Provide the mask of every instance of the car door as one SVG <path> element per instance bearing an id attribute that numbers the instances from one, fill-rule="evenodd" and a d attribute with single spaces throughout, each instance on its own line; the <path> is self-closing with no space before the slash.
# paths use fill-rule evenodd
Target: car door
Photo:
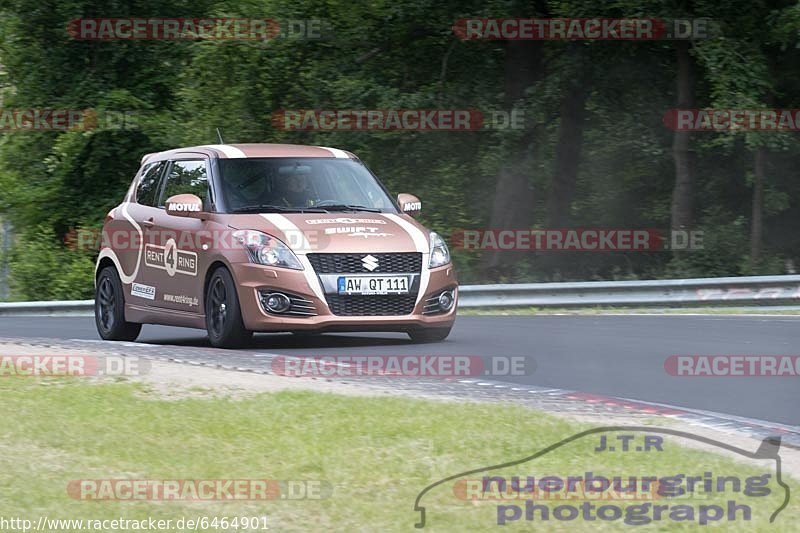
<path id="1" fill-rule="evenodd" d="M 189 158 L 172 160 L 165 173 L 158 203 L 160 209 L 155 215 L 152 229 L 153 239 L 147 243 L 145 257 L 148 272 L 152 275 L 158 296 L 154 303 L 158 307 L 202 314 L 203 270 L 201 265 L 204 249 L 210 241 L 206 221 L 194 218 L 173 216 L 168 214 L 164 208 L 168 198 L 178 194 L 194 194 L 202 199 L 206 210 L 210 204 L 208 179 L 209 175 L 209 160 L 200 155 Z"/>
<path id="2" fill-rule="evenodd" d="M 161 210 L 158 206 L 164 172 L 168 165 L 164 160 L 147 164 L 143 167 L 137 182 L 133 198 L 122 206 L 123 216 L 115 220 L 116 224 L 105 238 L 119 259 L 125 284 L 126 298 L 132 305 L 153 305 L 156 297 L 152 274 L 145 266 L 146 243 L 152 238 L 152 229 L 157 216 Z"/>

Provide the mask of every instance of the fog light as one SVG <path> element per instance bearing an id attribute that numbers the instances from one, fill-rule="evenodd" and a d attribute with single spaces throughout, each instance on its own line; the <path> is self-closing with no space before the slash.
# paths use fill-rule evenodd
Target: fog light
<path id="1" fill-rule="evenodd" d="M 454 303 L 454 297 L 452 291 L 444 291 L 439 297 L 438 301 L 440 309 L 444 311 L 447 311 L 451 309 Z"/>
<path id="2" fill-rule="evenodd" d="M 268 311 L 275 313 L 281 313 L 285 312 L 290 308 L 291 304 L 289 297 L 281 293 L 271 293 L 266 296 L 265 305 Z"/>

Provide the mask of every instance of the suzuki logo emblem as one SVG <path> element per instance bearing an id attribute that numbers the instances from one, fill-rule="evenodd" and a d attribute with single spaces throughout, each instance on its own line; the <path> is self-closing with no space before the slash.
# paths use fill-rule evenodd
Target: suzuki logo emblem
<path id="1" fill-rule="evenodd" d="M 378 268 L 379 264 L 378 259 L 371 255 L 367 255 L 362 258 L 362 263 L 363 267 L 371 272 Z"/>

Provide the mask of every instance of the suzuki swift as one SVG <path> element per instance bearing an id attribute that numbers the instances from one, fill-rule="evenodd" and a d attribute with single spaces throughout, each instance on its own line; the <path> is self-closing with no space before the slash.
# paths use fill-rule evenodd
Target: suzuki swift
<path id="1" fill-rule="evenodd" d="M 106 340 L 134 340 L 145 323 L 206 329 L 212 346 L 234 347 L 246 344 L 254 332 L 289 332 L 310 334 L 333 331 L 405 331 L 416 342 L 431 342 L 446 339 L 455 321 L 458 293 L 456 276 L 445 240 L 413 219 L 421 211 L 421 200 L 409 194 L 398 194 L 396 201 L 358 158 L 347 151 L 322 147 L 272 144 L 202 145 L 146 155 L 122 203 L 107 214 L 96 269 L 95 319 L 99 335 Z"/>

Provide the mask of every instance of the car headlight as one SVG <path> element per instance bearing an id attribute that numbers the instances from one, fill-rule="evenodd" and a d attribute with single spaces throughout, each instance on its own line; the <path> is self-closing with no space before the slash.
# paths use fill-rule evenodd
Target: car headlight
<path id="1" fill-rule="evenodd" d="M 450 263 L 451 262 L 449 250 L 444 240 L 435 232 L 430 232 L 430 256 L 429 267 L 432 268 L 442 266 Z"/>
<path id="2" fill-rule="evenodd" d="M 281 267 L 299 270 L 303 270 L 303 267 L 296 255 L 282 242 L 276 238 L 261 232 L 253 230 L 240 230 L 234 232 L 233 236 L 235 240 L 244 246 L 251 261 L 263 265 Z"/>

